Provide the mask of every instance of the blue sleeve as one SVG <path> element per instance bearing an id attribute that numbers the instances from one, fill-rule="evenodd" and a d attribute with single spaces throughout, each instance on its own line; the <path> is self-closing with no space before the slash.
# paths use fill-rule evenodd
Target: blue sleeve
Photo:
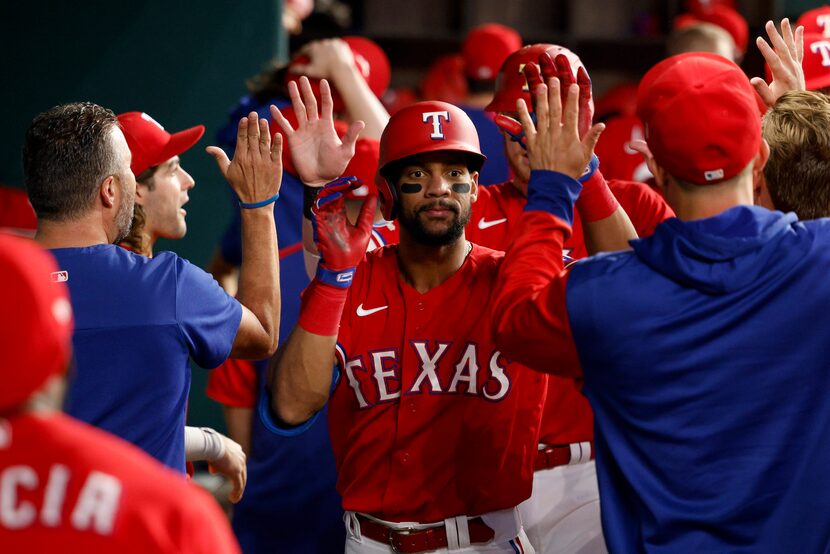
<path id="1" fill-rule="evenodd" d="M 214 368 L 227 359 L 231 351 L 242 318 L 242 306 L 223 290 L 211 275 L 181 258 L 177 258 L 176 287 L 176 318 L 192 359 L 202 368 Z"/>
<path id="2" fill-rule="evenodd" d="M 572 226 L 574 204 L 581 191 L 582 187 L 578 181 L 562 173 L 544 170 L 532 170 L 528 188 L 528 199 L 524 211 L 544 211 L 559 218 Z"/>

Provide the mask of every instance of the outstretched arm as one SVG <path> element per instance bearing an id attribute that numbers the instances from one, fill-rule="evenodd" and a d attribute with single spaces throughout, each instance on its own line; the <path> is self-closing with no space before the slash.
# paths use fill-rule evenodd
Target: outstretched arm
<path id="1" fill-rule="evenodd" d="M 601 172 L 598 159 L 594 156 L 578 179 L 584 187 L 575 205 L 583 224 L 583 236 L 588 254 L 629 249 L 628 241 L 637 238 L 637 233 L 628 216 L 613 195 Z M 530 90 L 535 91 L 547 81 L 553 78 L 558 79 L 561 108 L 567 110 L 569 90 L 574 85 L 578 87 L 578 94 L 574 102 L 578 102 L 577 128 L 580 139 L 584 139 L 591 130 L 594 110 L 591 81 L 584 67 L 580 67 L 574 72 L 566 55 L 560 54 L 554 59 L 546 52 L 539 57 L 539 64 L 527 63 L 523 70 Z M 502 115 L 497 117 L 497 123 L 514 135 L 523 131 L 520 123 Z M 533 99 L 535 107 L 537 101 L 534 94 Z"/>
<path id="2" fill-rule="evenodd" d="M 356 226 L 347 221 L 343 194 L 360 183 L 352 179 L 338 179 L 353 155 L 356 138 L 363 125 L 358 121 L 340 141 L 334 129 L 332 119 L 332 103 L 329 87 L 325 80 L 321 81 L 322 111 L 318 114 L 317 104 L 307 79 L 303 76 L 300 80 L 302 95 L 294 84 L 288 87 L 299 126 L 295 130 L 277 109 L 272 108 L 272 116 L 286 136 L 298 174 L 305 185 L 320 188 L 312 207 L 315 241 L 320 258 L 315 277 L 303 294 L 299 323 L 269 367 L 268 379 L 272 409 L 281 421 L 289 425 L 297 425 L 306 421 L 324 406 L 330 390 L 336 343 L 341 316 L 356 267 L 365 254 L 377 200 L 371 199 L 365 202 Z"/>
<path id="3" fill-rule="evenodd" d="M 346 191 L 359 185 L 359 181 L 340 179 L 325 186 L 318 196 L 313 212 L 317 245 L 320 256 L 315 278 L 303 294 L 299 323 L 270 367 L 269 376 L 272 409 L 283 423 L 296 426 L 309 419 L 326 404 L 330 390 L 335 349 L 341 316 L 356 267 L 364 256 L 370 235 L 376 204 L 376 198 L 367 199 L 362 207 L 356 226 L 347 221 L 343 195 Z"/>
<path id="4" fill-rule="evenodd" d="M 562 245 L 570 234 L 574 205 L 582 187 L 577 180 L 593 155 L 593 149 L 603 128 L 601 124 L 590 127 L 581 141 L 577 130 L 578 112 L 578 85 L 569 86 L 563 117 L 558 78 L 551 78 L 548 85 L 536 86 L 536 124 L 531 120 L 524 102 L 519 102 L 519 113 L 527 140 L 528 155 L 532 171 L 525 211 L 519 221 L 516 237 L 503 262 L 498 281 L 493 320 L 497 344 L 506 355 L 533 368 L 574 376 L 580 373 L 577 355 L 571 339 L 565 300 L 566 273 L 563 269 Z M 557 364 L 551 364 L 551 352 L 556 352 Z"/>
<path id="5" fill-rule="evenodd" d="M 282 138 L 276 135 L 272 140 L 267 121 L 259 119 L 254 111 L 241 120 L 238 128 L 237 145 L 232 162 L 221 148 L 210 146 L 207 150 L 216 160 L 220 170 L 239 198 L 242 218 L 242 262 L 236 299 L 243 305 L 242 319 L 229 357 L 258 359 L 268 357 L 276 351 L 279 335 L 280 292 L 277 238 L 272 203 L 280 189 L 282 174 L 281 152 Z"/>

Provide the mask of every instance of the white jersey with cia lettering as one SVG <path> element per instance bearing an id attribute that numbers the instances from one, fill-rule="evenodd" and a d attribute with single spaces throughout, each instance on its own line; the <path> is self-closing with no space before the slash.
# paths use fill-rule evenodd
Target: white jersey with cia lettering
<path id="1" fill-rule="evenodd" d="M 237 553 L 239 549 L 226 519 L 212 498 L 132 445 L 59 413 L 14 414 L 7 419 L 0 418 L 0 552 L 31 554 L 45 552 L 78 553 L 115 552 L 119 554 L 144 553 L 182 553 L 186 554 Z"/>
<path id="2" fill-rule="evenodd" d="M 397 244 L 369 253 L 359 266 L 349 291 L 338 334 L 337 355 L 340 376 L 329 403 L 329 425 L 338 471 L 338 487 L 346 510 L 368 513 L 387 521 L 436 522 L 462 514 L 477 515 L 515 507 L 530 495 L 540 422 L 547 381 L 546 376 L 510 361 L 495 348 L 491 331 L 491 292 L 504 254 L 474 244 L 461 268 L 442 284 L 422 294 L 402 280 L 397 260 Z"/>

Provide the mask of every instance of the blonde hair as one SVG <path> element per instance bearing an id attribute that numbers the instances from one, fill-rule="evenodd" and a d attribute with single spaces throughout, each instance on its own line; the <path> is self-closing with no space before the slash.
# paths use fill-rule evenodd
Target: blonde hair
<path id="1" fill-rule="evenodd" d="M 763 136 L 770 146 L 770 155 L 764 173 L 771 199 L 777 210 L 794 211 L 801 220 L 830 216 L 830 98 L 821 93 L 805 91 L 792 91 L 784 94 L 764 116 L 762 124 Z"/>

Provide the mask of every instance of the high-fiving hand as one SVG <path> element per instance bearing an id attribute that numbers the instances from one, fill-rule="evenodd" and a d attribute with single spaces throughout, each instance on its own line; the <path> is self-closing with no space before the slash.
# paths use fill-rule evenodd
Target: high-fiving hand
<path id="1" fill-rule="evenodd" d="M 752 84 L 766 105 L 771 107 L 787 91 L 805 91 L 806 87 L 802 63 L 804 55 L 803 48 L 803 38 L 804 28 L 800 26 L 793 31 L 790 21 L 786 18 L 781 21 L 781 32 L 780 34 L 771 20 L 767 22 L 765 28 L 770 39 L 771 46 L 761 37 L 757 37 L 756 44 L 769 66 L 773 79 L 769 86 L 763 79 L 756 77 L 751 79 Z"/>
<path id="2" fill-rule="evenodd" d="M 302 182 L 309 186 L 320 187 L 341 176 L 354 154 L 357 138 L 364 125 L 362 121 L 352 123 L 341 141 L 334 127 L 332 111 L 333 106 L 330 88 L 326 80 L 320 81 L 321 109 L 318 114 L 318 105 L 307 78 L 304 76 L 299 79 L 301 91 L 293 81 L 288 86 L 293 108 L 298 122 L 298 129 L 293 129 L 291 125 L 274 105 L 270 107 L 272 119 L 280 126 L 289 146 L 294 166 Z"/>
<path id="3" fill-rule="evenodd" d="M 566 89 L 564 111 L 559 79 L 554 77 L 548 80 L 548 84 L 538 84 L 533 92 L 536 108 L 535 112 L 536 120 L 535 125 L 524 100 L 517 100 L 517 108 L 526 139 L 529 162 L 532 170 L 550 170 L 563 173 L 576 179 L 581 176 L 592 157 L 597 142 L 605 126 L 601 123 L 589 127 L 581 139 L 579 134 L 580 88 L 575 82 Z"/>
<path id="4" fill-rule="evenodd" d="M 233 189 L 242 203 L 256 203 L 271 198 L 279 192 L 282 178 L 282 139 L 278 134 L 272 138 L 267 120 L 259 119 L 255 112 L 251 112 L 248 116 L 241 119 L 238 126 L 237 143 L 232 162 L 221 148 L 214 146 L 207 147 L 206 151 L 214 157 L 221 172 Z"/>

